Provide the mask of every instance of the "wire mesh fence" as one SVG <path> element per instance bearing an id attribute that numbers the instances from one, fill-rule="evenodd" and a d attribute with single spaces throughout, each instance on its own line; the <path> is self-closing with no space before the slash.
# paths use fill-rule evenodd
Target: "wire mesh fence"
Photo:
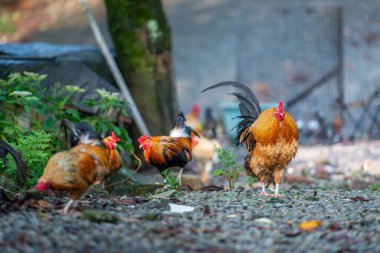
<path id="1" fill-rule="evenodd" d="M 240 11 L 238 22 L 242 22 L 238 26 L 237 35 L 240 39 L 237 48 L 237 75 L 236 79 L 246 84 L 255 91 L 263 102 L 277 102 L 281 100 L 288 104 L 288 108 L 295 117 L 307 125 L 321 117 L 327 122 L 331 122 L 337 117 L 341 115 L 341 101 L 343 100 L 342 77 L 342 10 L 340 6 L 324 5 L 305 7 L 285 5 L 281 6 L 273 6 L 254 10 L 250 8 Z"/>

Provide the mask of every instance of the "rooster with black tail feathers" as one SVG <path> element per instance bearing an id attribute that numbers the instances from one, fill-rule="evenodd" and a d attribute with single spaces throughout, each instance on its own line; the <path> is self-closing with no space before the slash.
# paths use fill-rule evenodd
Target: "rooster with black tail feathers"
<path id="1" fill-rule="evenodd" d="M 181 177 L 184 166 L 192 160 L 192 150 L 191 135 L 194 134 L 200 137 L 193 129 L 185 124 L 186 120 L 183 113 L 179 111 L 175 124 L 175 128 L 170 132 L 170 136 L 151 136 L 143 135 L 138 140 L 139 143 L 144 152 L 144 157 L 147 162 L 148 163 L 158 168 L 161 174 L 165 170 L 171 167 L 181 167 L 178 177 L 181 186 Z"/>
<path id="2" fill-rule="evenodd" d="M 239 108 L 241 115 L 238 117 L 240 120 L 237 125 L 237 134 L 236 138 L 239 144 L 243 144 L 247 150 L 247 152 L 244 163 L 244 167 L 248 175 L 256 175 L 263 184 L 261 194 L 265 196 L 269 195 L 266 190 L 267 185 L 274 182 L 276 186 L 274 196 L 279 198 L 279 186 L 286 172 L 287 166 L 295 156 L 298 149 L 299 130 L 296 123 L 292 116 L 283 109 L 283 103 L 280 101 L 278 107 L 268 109 L 262 112 L 258 100 L 251 90 L 243 84 L 236 82 L 229 81 L 216 84 L 205 89 L 201 92 L 224 86 L 234 86 L 239 91 L 231 93 L 239 99 Z"/>

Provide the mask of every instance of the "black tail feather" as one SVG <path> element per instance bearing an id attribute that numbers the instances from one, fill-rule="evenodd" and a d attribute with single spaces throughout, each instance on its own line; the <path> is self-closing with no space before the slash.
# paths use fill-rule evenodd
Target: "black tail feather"
<path id="1" fill-rule="evenodd" d="M 239 106 L 240 114 L 239 118 L 241 119 L 236 126 L 237 130 L 237 135 L 236 139 L 239 140 L 241 135 L 247 127 L 251 126 L 255 121 L 258 117 L 260 115 L 261 111 L 260 105 L 258 100 L 251 90 L 248 87 L 241 83 L 233 81 L 226 81 L 228 82 L 223 82 L 215 84 L 203 90 L 202 92 L 216 88 L 224 86 L 233 86 L 239 90 L 236 92 L 230 93 L 238 98 L 239 102 Z"/>
<path id="2" fill-rule="evenodd" d="M 183 128 L 185 125 L 186 119 L 184 113 L 181 111 L 180 111 L 177 116 L 175 123 L 175 127 L 178 128 Z"/>
<path id="3" fill-rule="evenodd" d="M 64 118 L 61 122 L 60 129 L 60 133 L 63 128 L 65 139 L 65 141 L 69 143 L 70 147 L 71 148 L 77 145 L 82 135 L 88 135 L 89 139 L 96 139 L 101 140 L 101 139 L 98 133 L 94 131 L 91 125 L 86 122 L 82 122 L 76 123 L 70 121 Z"/>

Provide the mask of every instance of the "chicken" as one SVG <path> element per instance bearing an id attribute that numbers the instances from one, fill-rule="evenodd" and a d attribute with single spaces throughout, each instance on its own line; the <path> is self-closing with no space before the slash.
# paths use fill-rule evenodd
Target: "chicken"
<path id="1" fill-rule="evenodd" d="M 121 168 L 122 163 L 120 155 L 116 147 L 116 143 L 121 140 L 113 134 L 101 140 L 97 138 L 89 138 L 90 133 L 85 131 L 81 131 L 76 124 L 70 122 L 70 128 L 78 140 L 75 146 L 70 150 L 57 153 L 50 158 L 44 170 L 43 174 L 40 178 L 35 188 L 39 191 L 65 191 L 69 193 L 71 199 L 66 205 L 63 210 L 64 215 L 68 211 L 73 202 L 79 198 L 91 185 L 101 183 L 109 176 Z"/>
<path id="2" fill-rule="evenodd" d="M 247 154 L 243 165 L 248 174 L 255 174 L 263 184 L 261 194 L 267 196 L 266 186 L 274 181 L 276 186 L 274 196 L 279 197 L 279 186 L 286 172 L 287 166 L 295 156 L 298 149 L 299 130 L 296 123 L 292 116 L 283 109 L 283 102 L 279 103 L 278 107 L 268 109 L 262 112 L 258 101 L 256 97 L 249 88 L 242 84 L 237 82 L 222 82 L 209 87 L 201 92 L 223 86 L 235 86 L 240 91 L 231 94 L 237 97 L 240 103 L 239 107 L 241 115 L 239 116 L 240 120 L 237 125 L 237 139 L 239 143 L 243 144 L 247 150 Z"/>
<path id="3" fill-rule="evenodd" d="M 192 160 L 192 148 L 191 135 L 194 134 L 199 136 L 193 129 L 185 124 L 186 119 L 181 111 L 177 117 L 174 129 L 170 132 L 170 136 L 152 136 L 143 135 L 138 140 L 140 146 L 143 150 L 146 162 L 158 168 L 161 174 L 165 170 L 171 167 L 181 167 L 178 177 L 181 186 L 181 177 L 184 166 Z"/>
<path id="4" fill-rule="evenodd" d="M 192 152 L 194 159 L 196 162 L 201 171 L 201 181 L 204 185 L 208 183 L 209 179 L 209 175 L 212 169 L 213 165 L 213 164 L 217 159 L 217 155 L 216 148 L 220 148 L 221 146 L 220 142 L 218 140 L 205 138 L 202 136 L 197 143 L 198 144 L 193 144 L 193 150 Z"/>
<path id="5" fill-rule="evenodd" d="M 185 118 L 186 118 L 187 125 L 192 128 L 195 132 L 200 133 L 201 133 L 202 129 L 202 125 L 200 121 L 199 114 L 200 116 L 200 108 L 198 104 L 194 104 L 190 113 L 186 114 Z"/>
<path id="6" fill-rule="evenodd" d="M 217 131 L 216 133 L 217 123 L 213 116 L 212 109 L 209 107 L 208 106 L 205 110 L 205 117 L 203 131 L 203 135 L 207 138 L 208 138 L 212 139 L 217 137 Z"/>

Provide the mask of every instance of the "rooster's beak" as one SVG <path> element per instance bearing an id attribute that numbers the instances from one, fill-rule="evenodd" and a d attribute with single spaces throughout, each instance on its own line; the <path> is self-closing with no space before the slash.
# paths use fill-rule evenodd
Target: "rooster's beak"
<path id="1" fill-rule="evenodd" d="M 140 150 L 142 147 L 142 145 L 139 145 Z"/>

